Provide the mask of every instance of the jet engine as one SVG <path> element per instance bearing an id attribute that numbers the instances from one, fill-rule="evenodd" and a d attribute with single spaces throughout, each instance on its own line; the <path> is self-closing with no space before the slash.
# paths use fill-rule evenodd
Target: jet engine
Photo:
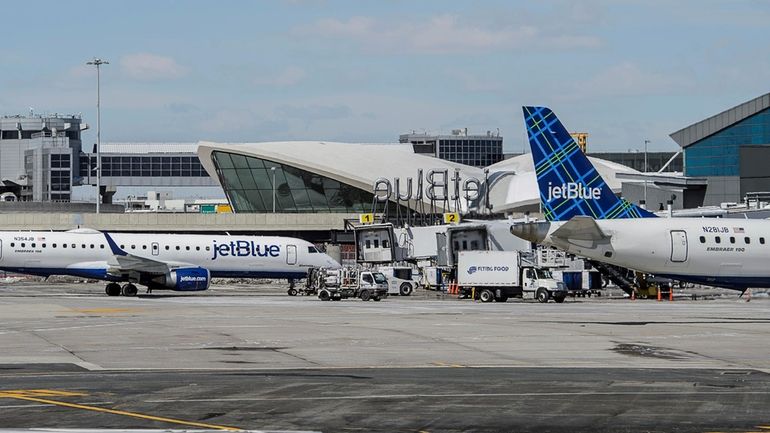
<path id="1" fill-rule="evenodd" d="M 177 268 L 168 272 L 163 276 L 153 278 L 151 288 L 162 289 L 169 289 L 179 291 L 199 291 L 209 289 L 211 279 L 209 270 L 202 267 L 185 267 L 181 268 Z"/>

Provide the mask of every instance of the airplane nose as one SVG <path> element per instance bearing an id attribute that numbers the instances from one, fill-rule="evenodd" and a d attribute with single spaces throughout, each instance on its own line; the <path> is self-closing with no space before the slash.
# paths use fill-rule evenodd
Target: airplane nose
<path id="1" fill-rule="evenodd" d="M 536 223 L 515 223 L 511 225 L 510 230 L 511 234 L 534 243 L 541 243 L 545 238 L 548 232 L 550 225 L 548 222 L 538 222 Z"/>

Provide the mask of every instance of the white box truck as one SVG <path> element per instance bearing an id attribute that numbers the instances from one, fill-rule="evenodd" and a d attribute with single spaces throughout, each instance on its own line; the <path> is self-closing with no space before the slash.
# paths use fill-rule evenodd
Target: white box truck
<path id="1" fill-rule="evenodd" d="M 510 297 L 534 298 L 543 303 L 547 302 L 551 299 L 558 303 L 563 302 L 568 294 L 567 289 L 564 283 L 556 280 L 551 276 L 550 271 L 523 264 L 518 251 L 461 251 L 458 255 L 458 261 L 456 269 L 457 282 L 460 295 L 487 302 L 495 301 L 504 302 Z"/>

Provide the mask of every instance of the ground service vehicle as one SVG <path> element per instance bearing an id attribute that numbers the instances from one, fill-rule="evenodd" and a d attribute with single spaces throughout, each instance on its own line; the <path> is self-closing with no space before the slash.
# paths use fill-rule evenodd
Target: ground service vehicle
<path id="1" fill-rule="evenodd" d="M 387 277 L 388 285 L 388 294 L 395 294 L 403 296 L 410 296 L 418 286 L 418 282 L 413 279 L 412 268 L 403 266 L 399 267 L 393 266 L 386 266 L 376 269 Z"/>
<path id="2" fill-rule="evenodd" d="M 385 275 L 379 272 L 352 268 L 334 269 L 322 269 L 310 271 L 308 281 L 311 286 L 306 290 L 315 290 L 322 301 L 347 299 L 345 298 L 356 297 L 364 301 L 372 300 L 379 301 L 388 295 L 388 283 Z"/>
<path id="3" fill-rule="evenodd" d="M 502 302 L 507 301 L 509 297 L 532 297 L 545 304 L 550 298 L 559 303 L 563 302 L 568 293 L 564 283 L 554 279 L 548 270 L 540 269 L 524 263 L 518 251 L 460 251 L 458 255 L 457 274 L 457 281 L 460 296 L 470 297 L 485 302 L 497 301 Z"/>

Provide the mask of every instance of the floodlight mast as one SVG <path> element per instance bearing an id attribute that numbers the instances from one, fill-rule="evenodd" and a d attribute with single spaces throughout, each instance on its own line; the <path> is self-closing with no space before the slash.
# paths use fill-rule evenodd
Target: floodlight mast
<path id="1" fill-rule="evenodd" d="M 96 199 L 96 213 L 100 214 L 101 192 L 101 160 L 100 129 L 100 65 L 109 64 L 109 62 L 95 57 L 92 61 L 87 62 L 86 64 L 96 66 L 97 74 L 97 147 L 96 152 L 97 164 L 96 171 L 97 177 L 96 184 L 97 188 Z"/>

